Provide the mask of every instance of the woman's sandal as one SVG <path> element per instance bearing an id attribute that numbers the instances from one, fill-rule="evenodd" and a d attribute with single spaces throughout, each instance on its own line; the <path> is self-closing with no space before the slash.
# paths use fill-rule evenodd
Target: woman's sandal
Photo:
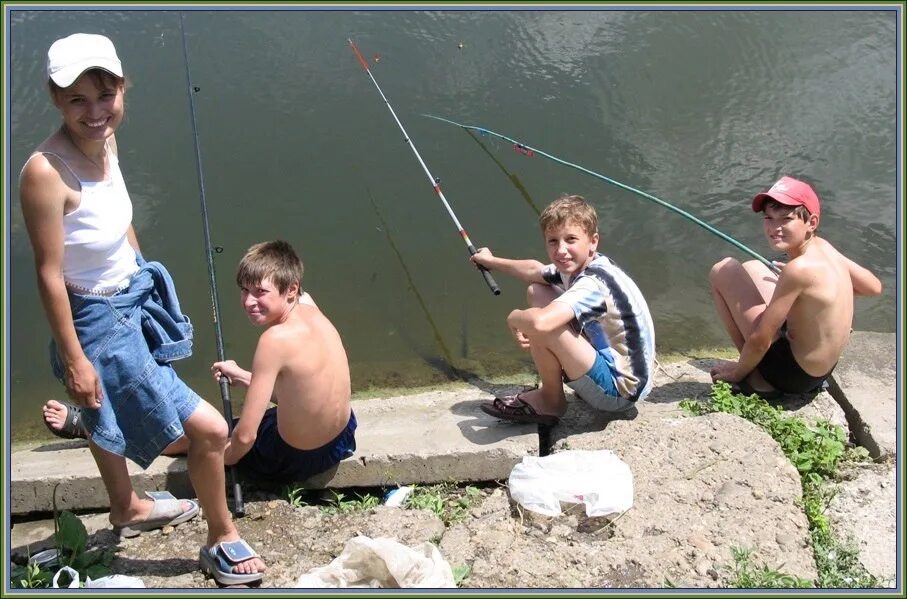
<path id="1" fill-rule="evenodd" d="M 264 577 L 264 572 L 257 572 L 248 574 L 233 572 L 233 567 L 237 564 L 259 556 L 246 541 L 240 539 L 235 541 L 218 543 L 212 547 L 201 547 L 199 554 L 201 569 L 205 572 L 212 575 L 217 582 L 224 585 L 230 585 L 247 584 L 259 581 Z"/>
<path id="2" fill-rule="evenodd" d="M 146 491 L 146 495 L 154 502 L 152 510 L 144 520 L 113 526 L 113 533 L 122 538 L 131 538 L 139 535 L 144 532 L 160 529 L 166 526 L 175 526 L 192 519 L 199 513 L 200 509 L 197 501 L 186 499 L 178 499 L 168 491 Z M 182 506 L 183 502 L 190 503 L 190 508 L 184 510 Z"/>
<path id="3" fill-rule="evenodd" d="M 86 439 L 87 435 L 82 425 L 82 408 L 67 401 L 58 401 L 66 410 L 66 416 L 60 429 L 54 429 L 48 420 L 44 418 L 44 423 L 50 432 L 56 436 L 65 439 Z"/>

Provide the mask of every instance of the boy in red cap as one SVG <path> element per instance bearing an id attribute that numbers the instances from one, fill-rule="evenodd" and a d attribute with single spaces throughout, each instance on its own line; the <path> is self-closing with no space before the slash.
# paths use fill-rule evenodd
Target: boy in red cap
<path id="1" fill-rule="evenodd" d="M 883 286 L 875 275 L 842 255 L 829 243 L 817 235 L 820 213 L 820 201 L 814 190 L 803 181 L 784 176 L 768 190 L 753 197 L 753 212 L 764 212 L 763 229 L 771 247 L 788 255 L 787 264 L 776 262 L 781 274 L 776 274 L 760 261 L 741 262 L 728 257 L 714 265 L 709 276 L 713 298 L 718 313 L 740 354 L 738 360 L 717 365 L 711 372 L 712 379 L 736 383 L 737 391 L 775 398 L 782 393 L 801 394 L 816 392 L 833 370 L 849 338 L 852 324 L 854 295 L 879 295 Z"/>

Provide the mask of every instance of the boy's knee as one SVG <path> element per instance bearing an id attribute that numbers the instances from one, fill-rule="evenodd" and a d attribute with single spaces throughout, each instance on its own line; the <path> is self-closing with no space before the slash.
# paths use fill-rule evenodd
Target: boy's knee
<path id="1" fill-rule="evenodd" d="M 709 280 L 713 285 L 725 276 L 726 276 L 729 271 L 739 268 L 740 264 L 737 259 L 730 257 L 726 257 L 713 265 L 709 273 Z"/>
<path id="2" fill-rule="evenodd" d="M 553 294 L 550 286 L 546 284 L 533 283 L 528 286 L 526 294 L 527 304 L 531 307 L 543 307 L 548 305 L 552 301 Z"/>

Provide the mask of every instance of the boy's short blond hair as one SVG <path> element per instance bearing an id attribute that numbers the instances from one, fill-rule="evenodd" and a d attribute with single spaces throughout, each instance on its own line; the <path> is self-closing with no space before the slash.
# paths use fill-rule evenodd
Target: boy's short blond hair
<path id="1" fill-rule="evenodd" d="M 301 287 L 303 272 L 303 264 L 288 241 L 276 240 L 256 244 L 250 247 L 241 260 L 237 271 L 236 278 L 237 285 L 241 288 L 259 285 L 264 279 L 269 279 L 277 288 L 280 294 L 284 294 L 292 284 L 296 283 Z"/>
<path id="2" fill-rule="evenodd" d="M 580 195 L 565 195 L 561 196 L 544 209 L 539 217 L 539 225 L 544 236 L 551 227 L 558 227 L 571 224 L 580 226 L 590 237 L 598 233 L 598 219 L 596 210 Z"/>

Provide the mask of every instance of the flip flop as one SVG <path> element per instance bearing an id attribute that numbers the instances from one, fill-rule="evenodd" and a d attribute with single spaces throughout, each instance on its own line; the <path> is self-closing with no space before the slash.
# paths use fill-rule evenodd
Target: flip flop
<path id="1" fill-rule="evenodd" d="M 249 574 L 236 573 L 231 570 L 237 564 L 259 556 L 246 541 L 240 539 L 235 541 L 219 543 L 209 548 L 204 546 L 200 548 L 199 557 L 201 568 L 204 572 L 212 575 L 217 582 L 224 585 L 230 585 L 247 584 L 261 580 L 264 575 L 263 571 Z"/>
<path id="2" fill-rule="evenodd" d="M 153 500 L 154 504 L 151 512 L 147 518 L 143 520 L 125 524 L 113 526 L 113 532 L 117 535 L 124 538 L 131 538 L 139 535 L 143 532 L 159 529 L 165 526 L 175 526 L 192 519 L 199 513 L 199 505 L 195 500 L 178 499 L 168 491 L 145 492 L 147 496 Z M 192 504 L 189 509 L 183 510 L 182 505 L 183 501 Z"/>
<path id="3" fill-rule="evenodd" d="M 519 394 L 513 396 L 499 397 L 495 398 L 493 402 L 486 402 L 480 405 L 483 412 L 502 420 L 518 423 L 533 423 L 548 426 L 552 426 L 558 423 L 560 419 L 556 416 L 540 414 L 529 404 L 520 398 Z"/>
<path id="4" fill-rule="evenodd" d="M 86 439 L 87 436 L 82 425 L 82 408 L 67 401 L 60 401 L 58 402 L 66 408 L 66 417 L 64 420 L 63 425 L 59 430 L 52 427 L 48 420 L 42 418 L 45 425 L 51 433 L 58 437 L 65 439 Z"/>

